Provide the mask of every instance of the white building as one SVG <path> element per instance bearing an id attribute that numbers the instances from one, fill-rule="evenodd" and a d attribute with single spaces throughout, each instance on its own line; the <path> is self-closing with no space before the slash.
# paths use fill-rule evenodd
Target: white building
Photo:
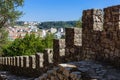
<path id="1" fill-rule="evenodd" d="M 50 31 L 52 34 L 57 32 L 57 29 L 55 28 L 51 28 Z"/>
<path id="2" fill-rule="evenodd" d="M 47 36 L 46 30 L 43 29 L 42 32 L 42 36 L 40 37 L 46 37 L 46 34 Z"/>

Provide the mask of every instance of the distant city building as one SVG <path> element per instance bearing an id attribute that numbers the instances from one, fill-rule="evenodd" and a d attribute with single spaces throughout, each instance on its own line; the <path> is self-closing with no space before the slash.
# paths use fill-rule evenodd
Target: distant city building
<path id="1" fill-rule="evenodd" d="M 8 32 L 8 39 L 12 41 L 16 39 L 17 38 L 24 38 L 24 36 L 28 33 L 29 34 L 33 32 L 36 34 L 38 34 L 38 28 L 35 26 L 23 27 L 24 26 L 20 27 L 22 26 L 16 26 L 14 27 L 9 27 L 7 28 Z"/>
<path id="2" fill-rule="evenodd" d="M 46 37 L 46 34 L 47 36 L 46 30 L 43 29 L 42 32 L 42 36 L 40 37 Z"/>
<path id="3" fill-rule="evenodd" d="M 63 28 L 58 28 L 57 32 L 54 34 L 55 38 L 59 39 L 63 37 L 64 35 L 65 37 L 65 32 Z"/>
<path id="4" fill-rule="evenodd" d="M 28 34 L 35 33 L 36 36 L 45 37 L 46 37 L 47 33 L 49 33 L 54 34 L 56 38 L 60 38 L 64 36 L 65 31 L 64 28 L 51 28 L 53 27 L 49 28 L 42 28 L 39 30 L 37 29 L 40 29 L 36 26 L 42 23 L 34 21 L 31 22 L 27 21 L 18 21 L 17 23 L 16 21 L 16 26 L 12 27 L 8 27 L 7 29 L 9 33 L 8 35 L 8 39 L 13 41 L 14 40 L 17 38 L 24 38 L 24 37 L 28 32 Z"/>
<path id="5" fill-rule="evenodd" d="M 50 28 L 50 33 L 52 33 L 52 34 L 57 32 L 57 29 L 55 28 Z"/>

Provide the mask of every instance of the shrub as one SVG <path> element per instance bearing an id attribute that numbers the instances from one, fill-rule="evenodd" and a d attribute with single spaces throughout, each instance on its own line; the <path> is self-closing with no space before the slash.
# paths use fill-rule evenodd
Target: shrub
<path id="1" fill-rule="evenodd" d="M 26 34 L 26 35 L 23 39 L 17 38 L 19 39 L 15 39 L 15 41 L 13 41 L 10 45 L 5 48 L 4 49 L 3 51 L 5 56 L 15 56 L 28 55 L 32 55 L 38 52 L 43 52 L 45 48 L 52 48 L 53 46 L 53 35 L 52 34 L 48 34 L 45 38 L 36 37 L 35 34 L 29 34 L 31 35 Z"/>

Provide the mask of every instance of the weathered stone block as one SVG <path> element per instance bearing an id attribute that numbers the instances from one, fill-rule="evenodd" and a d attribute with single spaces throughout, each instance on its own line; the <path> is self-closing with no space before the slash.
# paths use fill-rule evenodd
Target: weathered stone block
<path id="1" fill-rule="evenodd" d="M 102 31 L 103 29 L 103 13 L 101 9 L 88 9 L 90 10 L 85 10 L 83 11 L 82 22 L 82 26 L 83 30 L 89 29 L 88 30 L 88 31 L 92 30 L 97 31 Z"/>
<path id="2" fill-rule="evenodd" d="M 29 67 L 33 69 L 37 68 L 36 67 L 36 60 L 35 62 L 36 58 L 35 60 L 35 55 L 31 55 L 30 57 L 29 55 Z"/>
<path id="3" fill-rule="evenodd" d="M 19 56 L 16 56 L 15 59 L 15 66 L 18 67 L 19 67 Z"/>
<path id="4" fill-rule="evenodd" d="M 19 66 L 22 67 L 23 67 L 23 56 L 19 56 Z"/>
<path id="5" fill-rule="evenodd" d="M 23 56 L 23 66 L 24 68 L 28 68 L 29 66 L 29 57 L 27 56 Z"/>
<path id="6" fill-rule="evenodd" d="M 34 56 L 36 56 L 36 67 L 37 69 L 45 67 L 44 66 L 43 64 L 44 60 L 43 55 L 45 54 L 41 53 L 38 53 Z"/>
<path id="7" fill-rule="evenodd" d="M 2 63 L 2 57 L 0 57 L 0 66 Z"/>
<path id="8" fill-rule="evenodd" d="M 65 48 L 65 39 L 54 39 L 53 42 L 53 48 L 59 47 L 57 48 L 61 49 Z"/>
<path id="9" fill-rule="evenodd" d="M 119 25 L 120 21 L 120 5 L 116 6 L 115 6 L 104 8 L 104 27 L 106 30 L 110 30 L 114 31 L 115 30 L 119 30 L 120 28 L 120 23 Z"/>
<path id="10" fill-rule="evenodd" d="M 66 31 L 65 42 L 66 47 L 73 47 L 74 45 L 78 46 L 82 46 L 82 28 L 66 28 L 65 31 Z"/>
<path id="11" fill-rule="evenodd" d="M 53 46 L 53 54 L 54 62 L 57 63 L 62 62 L 63 59 L 61 58 L 65 56 L 65 39 L 54 39 Z"/>
<path id="12" fill-rule="evenodd" d="M 2 65 L 4 65 L 4 57 L 2 57 Z"/>
<path id="13" fill-rule="evenodd" d="M 44 66 L 48 66 L 53 63 L 53 50 L 51 49 L 45 49 L 44 52 Z"/>
<path id="14" fill-rule="evenodd" d="M 10 66 L 14 65 L 13 64 L 12 57 L 10 57 Z"/>
<path id="15" fill-rule="evenodd" d="M 13 66 L 15 66 L 15 57 L 13 57 Z"/>
<path id="16" fill-rule="evenodd" d="M 3 60 L 3 65 L 6 65 L 6 58 L 4 56 L 3 58 L 2 62 Z"/>
<path id="17" fill-rule="evenodd" d="M 10 65 L 10 57 L 7 57 L 7 63 L 9 67 Z"/>

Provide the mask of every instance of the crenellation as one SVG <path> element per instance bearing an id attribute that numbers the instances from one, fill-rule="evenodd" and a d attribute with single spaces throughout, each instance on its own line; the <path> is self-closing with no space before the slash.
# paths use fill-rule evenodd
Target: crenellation
<path id="1" fill-rule="evenodd" d="M 99 43 L 100 45 L 100 39 L 101 33 L 103 30 L 103 13 L 101 9 L 90 9 L 92 10 L 87 10 L 83 11 L 82 21 L 83 19 L 82 24 L 82 36 L 83 34 L 82 39 L 83 41 L 82 42 L 83 46 L 82 44 L 82 49 L 83 55 L 85 59 L 95 59 L 96 52 L 99 52 L 100 50 L 99 45 L 100 47 Z"/>
<path id="2" fill-rule="evenodd" d="M 63 59 L 65 55 L 65 39 L 54 39 L 53 42 L 53 62 L 56 64 L 60 63 L 64 61 L 64 59 Z"/>
<path id="3" fill-rule="evenodd" d="M 23 67 L 23 56 L 19 56 L 19 62 L 20 60 L 19 64 L 19 67 Z"/>
<path id="4" fill-rule="evenodd" d="M 10 57 L 7 57 L 7 63 L 10 67 Z"/>
<path id="5" fill-rule="evenodd" d="M 6 65 L 4 63 L 4 58 L 6 57 L 2 57 L 2 65 Z"/>
<path id="6" fill-rule="evenodd" d="M 0 57 L 0 65 L 2 65 L 2 57 Z"/>
<path id="7" fill-rule="evenodd" d="M 109 8 L 104 8 L 104 29 L 108 31 L 112 30 L 116 30 L 115 31 L 120 29 L 120 23 L 119 25 L 120 21 L 120 6 L 118 5 L 119 6 L 107 7 Z"/>
<path id="8" fill-rule="evenodd" d="M 39 69 L 44 67 L 43 62 L 44 62 L 43 53 L 36 53 L 35 57 L 36 55 L 36 68 Z"/>
<path id="9" fill-rule="evenodd" d="M 66 28 L 65 31 L 66 32 L 65 39 L 65 43 L 66 47 L 74 47 L 74 45 L 78 46 L 82 46 L 82 28 Z"/>
<path id="10" fill-rule="evenodd" d="M 44 53 L 38 53 L 34 55 L 28 56 L 24 56 L 6 57 L 0 57 L 0 65 L 7 67 L 7 66 L 11 68 L 9 69 L 15 68 L 17 74 L 17 69 L 20 69 L 20 71 L 18 72 L 31 75 L 32 71 L 36 75 L 45 71 L 52 67 L 57 65 L 60 63 L 75 61 L 86 60 L 92 60 L 106 62 L 111 64 L 114 66 L 119 68 L 120 66 L 120 23 L 120 5 L 118 5 L 116 6 L 109 7 L 102 9 L 93 9 L 85 10 L 83 11 L 82 22 L 82 28 L 66 28 L 65 31 L 66 32 L 65 39 L 54 39 L 53 42 L 53 49 L 46 49 L 45 48 Z M 64 75 L 68 76 L 69 72 L 66 72 L 65 70 L 66 75 L 65 73 Z M 51 79 L 53 79 L 54 78 L 49 75 L 47 76 Z M 76 75 L 74 74 L 70 74 L 71 76 Z M 47 73 L 50 74 L 51 72 L 51 71 Z M 26 70 L 29 70 L 27 73 Z M 53 70 L 54 74 L 56 73 Z M 62 75 L 58 75 L 59 77 Z"/>
<path id="11" fill-rule="evenodd" d="M 88 10 L 83 11 L 83 15 L 82 19 L 83 19 L 82 25 L 83 29 L 83 47 L 82 45 L 84 57 L 90 59 L 95 59 L 100 61 L 104 61 L 104 62 L 106 61 L 111 63 L 115 61 L 116 59 L 114 58 L 118 58 L 118 57 L 120 50 L 118 49 L 120 49 L 119 45 L 120 47 L 119 38 L 120 40 L 119 35 L 119 31 L 120 33 L 119 27 L 120 19 L 119 21 L 120 15 L 120 5 L 116 5 L 118 6 L 107 7 L 109 8 L 104 8 L 104 16 L 102 10 L 101 11 L 100 18 L 101 16 L 101 24 L 103 24 L 99 26 L 103 27 L 103 30 L 100 30 L 98 31 L 94 29 L 95 25 L 91 25 L 94 24 L 96 22 L 97 18 L 91 16 L 98 15 L 98 13 L 93 11 L 96 11 L 92 9 L 90 10 L 92 11 Z M 120 65 L 120 64 L 116 63 L 113 64 L 116 65 Z M 94 14 L 91 13 L 94 12 Z M 90 54 L 92 53 L 93 55 Z M 118 59 L 117 61 L 119 61 Z M 90 19 L 91 18 L 93 19 Z M 98 22 L 99 24 L 99 21 Z"/>
<path id="12" fill-rule="evenodd" d="M 66 44 L 65 51 L 65 61 L 71 61 L 75 60 L 75 61 L 80 59 L 82 57 L 78 56 L 82 54 L 81 53 L 82 48 L 81 50 L 82 42 L 82 28 L 66 28 L 65 32 L 66 30 L 65 41 L 65 46 Z"/>
<path id="13" fill-rule="evenodd" d="M 44 67 L 48 67 L 52 65 L 53 63 L 53 49 L 45 49 L 44 52 L 44 61 L 43 65 L 44 63 Z"/>
<path id="14" fill-rule="evenodd" d="M 15 57 L 13 57 L 13 66 L 15 66 Z"/>
<path id="15" fill-rule="evenodd" d="M 96 31 L 102 31 L 103 29 L 103 11 L 100 9 L 88 9 L 90 10 L 85 10 L 83 11 L 82 22 L 82 26 L 83 30 L 87 30 L 86 29 L 89 31 L 93 30 Z"/>
<path id="16" fill-rule="evenodd" d="M 23 68 L 28 68 L 29 66 L 29 57 L 27 56 L 23 56 Z"/>
<path id="17" fill-rule="evenodd" d="M 4 62 L 5 64 L 3 65 L 7 65 L 7 57 L 4 58 Z"/>
<path id="18" fill-rule="evenodd" d="M 74 28 L 74 33 L 75 31 L 74 36 L 74 45 L 77 46 L 82 46 L 82 28 Z"/>
<path id="19" fill-rule="evenodd" d="M 35 57 L 35 55 L 30 55 L 29 58 L 29 68 L 34 69 L 36 68 Z"/>
<path id="20" fill-rule="evenodd" d="M 10 57 L 10 66 L 12 66 L 12 57 Z"/>
<path id="21" fill-rule="evenodd" d="M 43 68 L 44 66 L 43 61 L 44 63 L 44 60 L 43 55 L 45 54 L 40 54 L 40 67 Z"/>
<path id="22" fill-rule="evenodd" d="M 15 66 L 18 67 L 19 67 L 19 56 L 16 56 L 15 59 Z M 9 57 L 8 59 L 10 59 Z"/>

